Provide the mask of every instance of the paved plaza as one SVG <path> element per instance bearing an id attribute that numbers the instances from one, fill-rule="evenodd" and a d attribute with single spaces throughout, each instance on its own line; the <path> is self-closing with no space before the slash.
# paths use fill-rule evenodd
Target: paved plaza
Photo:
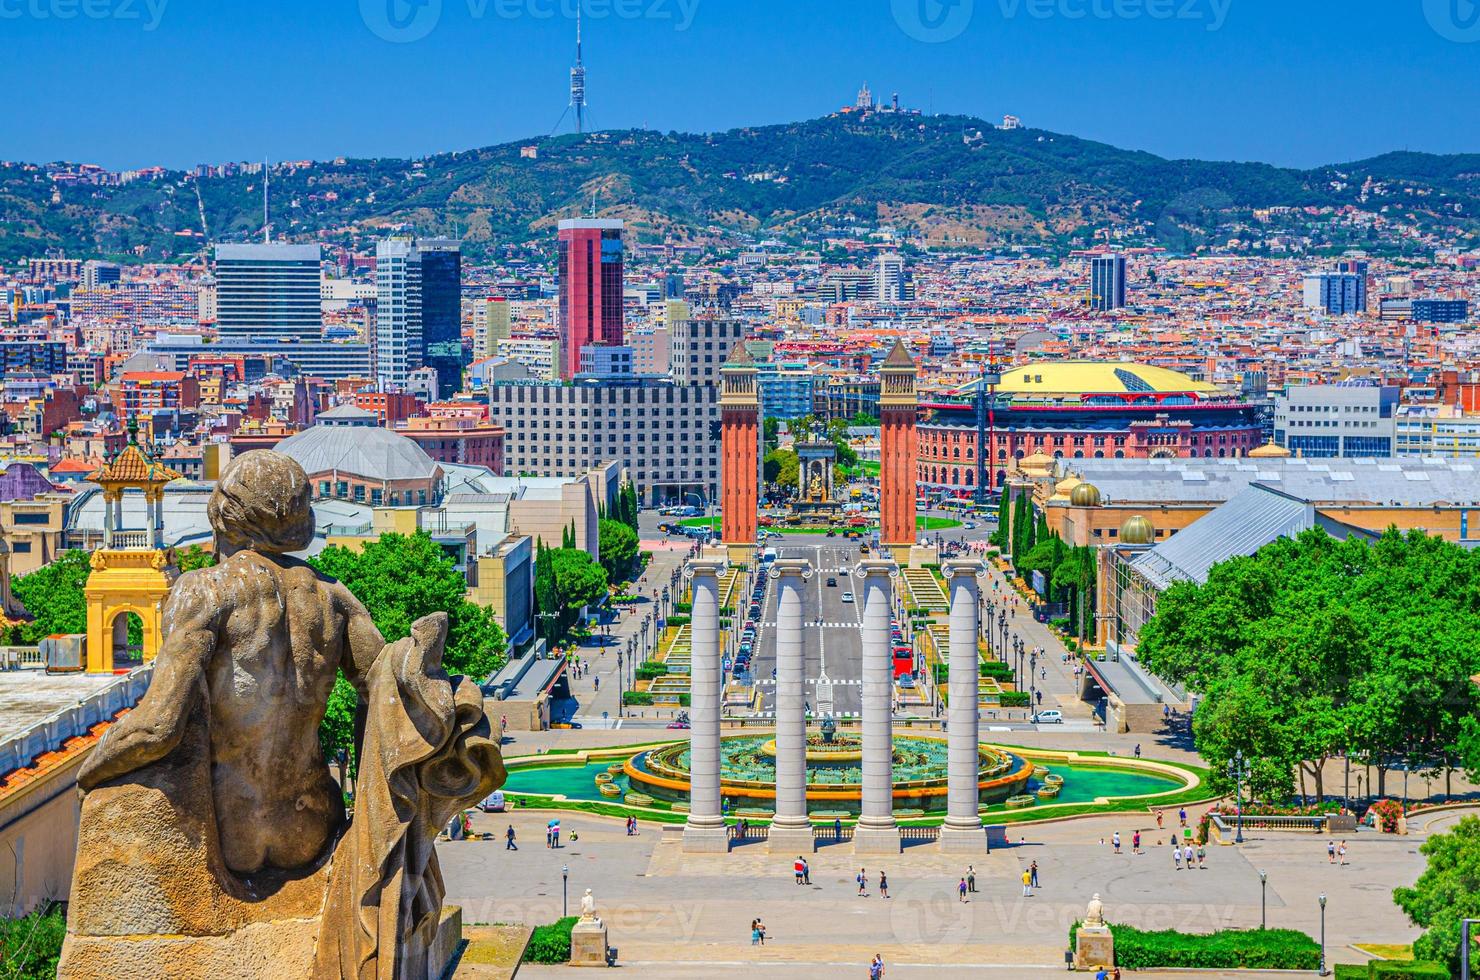
<path id="1" fill-rule="evenodd" d="M 727 855 L 686 855 L 650 823 L 628 838 L 620 821 L 562 813 L 563 847 L 546 849 L 543 832 L 551 811 L 475 816 L 475 829 L 493 834 L 493 839 L 439 845 L 449 901 L 464 906 L 466 922 L 541 924 L 561 916 L 562 866 L 569 867 L 569 908 L 591 887 L 623 963 L 647 977 L 691 977 L 698 968 L 730 965 L 752 976 L 779 977 L 863 975 L 870 956 L 882 952 L 893 975 L 969 976 L 989 968 L 1009 977 L 1062 968 L 1068 929 L 1099 892 L 1112 922 L 1202 932 L 1260 924 L 1260 868 L 1268 871 L 1268 924 L 1320 934 L 1319 893 L 1328 894 L 1327 927 L 1332 961 L 1362 962 L 1352 942 L 1409 942 L 1416 936 L 1388 897 L 1394 885 L 1411 883 L 1421 871 L 1423 831 L 1402 839 L 1363 832 L 1349 839 L 1349 865 L 1328 864 L 1324 838 L 1292 834 L 1253 835 L 1243 847 L 1210 847 L 1207 870 L 1177 871 L 1150 815 L 1099 817 L 1011 828 L 1012 845 L 973 861 L 978 891 L 961 904 L 955 890 L 969 863 L 922 843 L 889 860 L 855 859 L 847 845 L 823 846 L 810 858 L 811 886 L 794 885 L 791 855 L 770 855 L 762 842 L 738 846 Z M 1042 884 L 1030 899 L 1021 896 L 1020 872 L 1036 860 Z M 765 947 L 751 946 L 749 922 L 759 916 L 768 927 Z M 854 881 L 861 863 L 868 871 L 869 897 L 858 897 Z M 1146 853 L 1129 854 L 1130 832 L 1141 827 Z M 521 849 L 506 851 L 502 835 L 512 822 Z M 1117 829 L 1126 845 L 1118 856 L 1107 841 Z M 889 876 L 890 899 L 878 895 L 879 872 Z M 541 976 L 551 968 L 524 967 L 520 975 Z M 1436 820 L 1436 831 L 1455 818 Z"/>

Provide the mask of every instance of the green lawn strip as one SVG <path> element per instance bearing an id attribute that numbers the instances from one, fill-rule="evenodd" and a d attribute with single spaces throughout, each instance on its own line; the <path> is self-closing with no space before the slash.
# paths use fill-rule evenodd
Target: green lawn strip
<path id="1" fill-rule="evenodd" d="M 792 526 L 781 524 L 776 524 L 763 529 L 786 533 L 806 534 L 825 533 L 830 530 L 877 531 L 878 524 L 871 524 L 864 526 L 845 526 L 837 524 L 825 525 L 804 525 Z M 962 521 L 952 518 L 917 516 L 916 521 L 917 529 L 928 531 L 953 529 L 962 527 Z M 721 517 L 694 517 L 681 519 L 678 525 L 686 527 L 707 527 L 719 529 Z"/>

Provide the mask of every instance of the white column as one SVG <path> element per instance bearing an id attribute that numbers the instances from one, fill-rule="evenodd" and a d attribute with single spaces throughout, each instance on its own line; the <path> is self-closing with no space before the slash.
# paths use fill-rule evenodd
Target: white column
<path id="1" fill-rule="evenodd" d="M 683 849 L 687 852 L 722 853 L 728 851 L 728 837 L 721 806 L 720 720 L 722 691 L 722 669 L 719 638 L 719 576 L 725 568 L 721 560 L 700 558 L 690 562 L 692 593 L 691 628 L 690 779 L 690 812 L 684 828 Z"/>
<path id="2" fill-rule="evenodd" d="M 807 815 L 806 794 L 806 686 L 802 615 L 802 585 L 813 573 L 804 559 L 780 559 L 772 563 L 770 574 L 778 584 L 776 648 L 777 672 L 775 700 L 776 706 L 776 810 L 769 834 L 769 850 L 778 853 L 810 852 L 814 846 L 813 832 Z"/>
<path id="3" fill-rule="evenodd" d="M 901 845 L 900 833 L 893 814 L 892 777 L 892 708 L 893 668 L 890 650 L 892 595 L 892 578 L 899 573 L 892 562 L 879 559 L 861 561 L 855 573 L 862 579 L 863 616 L 862 628 L 862 808 L 854 838 L 854 853 L 899 853 Z"/>
<path id="4" fill-rule="evenodd" d="M 979 586 L 977 577 L 984 567 L 977 559 L 957 559 L 946 562 L 943 571 L 948 582 L 950 605 L 949 621 L 948 812 L 941 830 L 941 850 L 950 853 L 977 853 L 985 850 L 986 842 L 979 811 L 979 655 L 977 641 L 979 629 Z"/>

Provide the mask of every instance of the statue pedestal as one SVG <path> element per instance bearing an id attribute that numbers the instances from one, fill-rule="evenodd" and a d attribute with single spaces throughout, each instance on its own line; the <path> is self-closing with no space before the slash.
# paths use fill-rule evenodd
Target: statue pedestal
<path id="1" fill-rule="evenodd" d="M 774 823 L 768 828 L 767 841 L 769 854 L 810 854 L 816 851 L 814 832 L 810 823 L 803 826 L 778 826 Z"/>
<path id="2" fill-rule="evenodd" d="M 728 829 L 722 821 L 713 826 L 703 823 L 696 823 L 692 820 L 684 826 L 682 833 L 682 850 L 686 853 L 727 853 L 729 849 L 729 836 Z"/>
<path id="3" fill-rule="evenodd" d="M 945 854 L 976 855 L 986 854 L 987 846 L 987 836 L 984 828 L 979 827 L 975 829 L 959 827 L 942 826 L 939 838 L 940 852 Z"/>
<path id="4" fill-rule="evenodd" d="M 1082 926 L 1078 929 L 1074 963 L 1076 971 L 1096 970 L 1102 967 L 1112 967 L 1114 963 L 1114 946 L 1112 933 L 1107 926 Z"/>
<path id="5" fill-rule="evenodd" d="M 572 927 L 571 942 L 571 958 L 568 964 L 573 967 L 606 967 L 607 934 L 606 925 L 599 919 L 581 920 Z"/>
<path id="6" fill-rule="evenodd" d="M 853 838 L 853 853 L 861 855 L 899 855 L 902 850 L 902 839 L 898 827 L 868 827 L 860 825 L 855 827 Z"/>

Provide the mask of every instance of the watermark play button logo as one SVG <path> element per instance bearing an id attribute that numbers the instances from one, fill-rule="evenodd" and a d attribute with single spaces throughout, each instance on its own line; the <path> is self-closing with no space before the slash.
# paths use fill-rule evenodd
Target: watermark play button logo
<path id="1" fill-rule="evenodd" d="M 901 30 L 911 38 L 924 43 L 944 43 L 959 37 L 969 25 L 973 16 L 974 0 L 891 0 L 893 16 Z"/>
<path id="2" fill-rule="evenodd" d="M 1480 3 L 1475 0 L 1424 0 L 1423 4 L 1425 15 L 1431 26 L 1442 38 L 1459 43 L 1480 43 Z"/>
<path id="3" fill-rule="evenodd" d="M 362 19 L 371 32 L 383 40 L 393 43 L 409 43 L 421 40 L 430 34 L 439 22 L 442 10 L 442 0 L 358 0 Z"/>

